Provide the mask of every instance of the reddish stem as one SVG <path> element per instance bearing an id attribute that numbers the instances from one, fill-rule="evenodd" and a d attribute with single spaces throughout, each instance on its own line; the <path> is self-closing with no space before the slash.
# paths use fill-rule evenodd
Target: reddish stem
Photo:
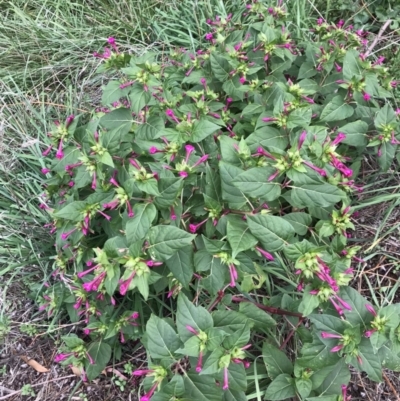
<path id="1" fill-rule="evenodd" d="M 299 321 L 297 325 L 295 327 L 288 335 L 284 342 L 282 344 L 279 349 L 282 350 L 287 344 L 294 334 L 296 330 L 303 322 L 304 318 L 302 316 Z"/>

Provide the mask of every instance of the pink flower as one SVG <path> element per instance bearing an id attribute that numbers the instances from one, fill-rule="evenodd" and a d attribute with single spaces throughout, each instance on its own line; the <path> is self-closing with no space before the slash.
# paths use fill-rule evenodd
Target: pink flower
<path id="1" fill-rule="evenodd" d="M 135 276 L 136 275 L 136 271 L 133 271 L 131 275 L 129 276 L 127 280 L 123 281 L 120 280 L 119 283 L 120 284 L 119 291 L 121 295 L 125 295 L 128 290 L 129 287 L 132 280 Z"/>
<path id="2" fill-rule="evenodd" d="M 66 118 L 65 127 L 68 128 L 74 120 L 75 116 L 73 115 L 71 115 Z"/>
<path id="3" fill-rule="evenodd" d="M 246 82 L 246 77 L 242 76 L 243 77 L 240 77 L 239 81 L 242 85 L 243 84 Z"/>
<path id="4" fill-rule="evenodd" d="M 73 234 L 78 228 L 75 228 L 67 232 L 62 233 L 61 235 L 61 239 L 65 241 L 66 240 L 67 240 L 69 236 Z"/>
<path id="5" fill-rule="evenodd" d="M 365 306 L 368 311 L 374 316 L 377 316 L 377 314 L 375 310 L 372 306 L 373 305 L 367 304 Z"/>
<path id="6" fill-rule="evenodd" d="M 344 346 L 343 344 L 340 344 L 336 346 L 331 349 L 330 352 L 337 352 L 341 350 Z"/>
<path id="7" fill-rule="evenodd" d="M 271 261 L 275 260 L 274 259 L 274 257 L 268 252 L 259 247 L 255 247 L 255 249 L 259 252 L 267 259 Z"/>
<path id="8" fill-rule="evenodd" d="M 299 139 L 298 146 L 298 150 L 300 150 L 303 145 L 304 142 L 307 136 L 307 133 L 304 129 L 301 134 Z"/>
<path id="9" fill-rule="evenodd" d="M 47 157 L 45 156 L 49 156 L 48 155 L 52 149 L 53 146 L 51 144 L 46 150 L 42 152 L 42 156 Z"/>
<path id="10" fill-rule="evenodd" d="M 128 217 L 132 218 L 133 216 L 134 218 L 134 213 L 132 209 L 131 205 L 129 201 L 127 201 L 126 204 Z"/>
<path id="11" fill-rule="evenodd" d="M 41 171 L 43 174 L 46 174 L 50 172 L 51 170 L 47 168 L 42 168 Z"/>
<path id="12" fill-rule="evenodd" d="M 196 336 L 200 335 L 199 334 L 192 326 L 188 325 L 185 326 L 187 330 Z"/>
<path id="13" fill-rule="evenodd" d="M 91 281 L 83 284 L 83 289 L 88 292 L 95 291 L 97 291 L 99 287 L 104 279 L 106 275 L 106 272 L 102 272 L 101 274 L 97 276 Z"/>
<path id="14" fill-rule="evenodd" d="M 150 146 L 149 152 L 150 154 L 154 154 L 159 152 L 163 152 L 161 151 L 155 147 L 153 145 L 151 148 Z"/>
<path id="15" fill-rule="evenodd" d="M 175 219 L 176 221 L 177 217 L 174 209 L 172 205 L 170 208 L 170 219 L 174 221 Z"/>
<path id="16" fill-rule="evenodd" d="M 188 173 L 184 171 L 181 171 L 178 173 L 180 177 L 185 178 L 189 177 L 188 176 Z"/>
<path id="17" fill-rule="evenodd" d="M 371 99 L 371 95 L 366 92 L 364 92 L 363 97 L 363 98 L 365 101 L 369 101 Z"/>
<path id="18" fill-rule="evenodd" d="M 195 149 L 192 145 L 187 145 L 185 146 L 186 154 L 185 161 L 187 165 L 190 156 L 193 151 L 194 153 Z"/>
<path id="19" fill-rule="evenodd" d="M 335 62 L 335 68 L 337 72 L 341 72 L 342 71 L 342 67 Z"/>
<path id="20" fill-rule="evenodd" d="M 205 35 L 205 39 L 209 41 L 211 41 L 213 38 L 213 33 L 208 33 L 206 34 Z"/>
<path id="21" fill-rule="evenodd" d="M 74 354 L 72 353 L 61 353 L 57 355 L 56 355 L 54 359 L 55 362 L 57 363 L 61 362 L 65 360 L 70 356 Z"/>
<path id="22" fill-rule="evenodd" d="M 84 271 L 80 272 L 77 273 L 77 277 L 80 278 L 81 278 L 88 274 L 100 266 L 99 264 L 97 265 L 96 265 Z"/>
<path id="23" fill-rule="evenodd" d="M 204 220 L 196 225 L 197 224 L 190 224 L 189 227 L 189 231 L 192 233 L 196 233 L 199 228 L 205 223 L 207 222 L 208 218 Z"/>
<path id="24" fill-rule="evenodd" d="M 312 169 L 322 176 L 325 177 L 327 175 L 326 171 L 314 165 L 310 162 L 303 160 L 304 165 L 305 164 Z"/>
<path id="25" fill-rule="evenodd" d="M 341 142 L 346 139 L 346 135 L 344 133 L 340 132 L 339 132 L 336 138 L 332 141 L 332 145 L 336 145 L 340 143 Z"/>
<path id="26" fill-rule="evenodd" d="M 154 372 L 154 370 L 149 369 L 145 370 L 147 369 L 142 370 L 138 369 L 140 370 L 136 370 L 131 374 L 134 376 L 141 376 L 148 375 Z"/>
<path id="27" fill-rule="evenodd" d="M 334 338 L 341 339 L 342 337 L 343 336 L 331 333 L 325 332 L 321 332 L 321 337 L 325 339 L 326 338 Z"/>
<path id="28" fill-rule="evenodd" d="M 234 264 L 230 264 L 229 266 L 230 280 L 230 287 L 235 287 L 236 285 L 236 281 L 238 277 L 238 274 L 236 268 Z"/>
<path id="29" fill-rule="evenodd" d="M 155 382 L 149 391 L 144 395 L 140 398 L 140 401 L 149 401 L 152 396 L 157 388 L 159 383 L 157 382 Z"/>
<path id="30" fill-rule="evenodd" d="M 193 168 L 198 166 L 199 164 L 203 163 L 208 159 L 209 155 L 207 153 L 205 156 L 204 154 L 201 158 L 200 156 L 200 159 L 195 162 L 192 167 L 193 167 Z"/>
<path id="31" fill-rule="evenodd" d="M 61 159 L 65 156 L 64 155 L 62 148 L 62 140 L 60 140 L 57 152 L 56 153 L 56 158 Z"/>
<path id="32" fill-rule="evenodd" d="M 159 262 L 151 260 L 147 260 L 149 261 L 146 261 L 146 265 L 149 267 L 153 267 L 160 266 L 164 263 L 163 262 Z"/>
<path id="33" fill-rule="evenodd" d="M 96 173 L 94 170 L 92 179 L 91 188 L 94 190 L 96 190 L 97 185 L 96 178 Z"/>
<path id="34" fill-rule="evenodd" d="M 228 368 L 226 367 L 224 367 L 224 380 L 222 389 L 225 390 L 229 389 L 229 385 Z"/>
<path id="35" fill-rule="evenodd" d="M 202 367 L 203 353 L 204 352 L 200 351 L 198 361 L 195 369 L 197 373 L 200 373 L 202 371 Z"/>
<path id="36" fill-rule="evenodd" d="M 271 122 L 279 120 L 276 118 L 270 117 L 266 117 L 261 119 L 263 120 L 261 121 L 267 122 Z"/>
<path id="37" fill-rule="evenodd" d="M 377 329 L 373 329 L 369 330 L 364 333 L 365 337 L 370 338 L 373 333 L 377 331 Z"/>
<path id="38" fill-rule="evenodd" d="M 108 43 L 112 45 L 116 43 L 116 41 L 114 37 L 109 37 L 107 40 Z"/>

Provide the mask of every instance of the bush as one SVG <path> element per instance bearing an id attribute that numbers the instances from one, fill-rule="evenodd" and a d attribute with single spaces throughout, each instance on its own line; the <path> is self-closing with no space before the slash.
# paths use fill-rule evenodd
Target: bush
<path id="1" fill-rule="evenodd" d="M 300 400 L 346 400 L 351 367 L 366 372 L 371 380 L 382 381 L 382 366 L 398 370 L 400 346 L 399 306 L 391 305 L 377 309 L 350 286 L 355 264 L 364 262 L 355 256 L 359 248 L 351 243 L 354 215 L 350 201 L 361 189 L 355 182 L 363 155 L 375 154 L 382 170 L 390 169 L 398 143 L 398 109 L 395 113 L 388 100 L 397 83 L 389 77 L 382 58 L 372 61 L 366 56 L 367 34 L 341 22 L 330 24 L 318 19 L 308 43 L 295 42 L 284 24 L 286 14 L 283 6 L 268 7 L 259 1 L 234 15 L 209 21 L 210 31 L 205 37 L 209 45 L 193 54 L 180 48 L 160 56 L 150 53 L 137 57 L 119 53 L 115 38 L 109 38 L 98 73 L 109 71 L 118 75 L 103 88 L 102 106 L 90 115 L 69 116 L 64 123 L 56 122 L 50 136 L 53 144 L 43 153 L 46 157 L 56 149 L 55 158 L 48 158 L 46 193 L 42 205 L 54 219 L 50 229 L 57 236 L 53 278 L 44 294 L 42 307 L 50 313 L 66 309 L 72 322 L 84 321 L 85 340 L 75 335 L 65 336 L 63 350 L 55 360 L 80 367 L 89 380 L 99 375 L 113 355 L 120 359 L 123 343 L 140 338 L 148 353 L 148 368 L 134 371 L 134 376 L 145 376 L 143 400 L 241 400 L 264 396 L 268 400 L 282 400 L 297 396 Z"/>

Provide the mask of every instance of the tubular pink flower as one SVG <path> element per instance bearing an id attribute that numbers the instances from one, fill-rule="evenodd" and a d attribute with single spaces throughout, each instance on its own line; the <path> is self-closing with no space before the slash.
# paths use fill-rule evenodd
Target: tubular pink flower
<path id="1" fill-rule="evenodd" d="M 117 187 L 119 187 L 119 185 L 114 176 L 108 181 L 111 183 L 111 184 Z"/>
<path id="2" fill-rule="evenodd" d="M 222 389 L 225 390 L 229 389 L 229 383 L 228 368 L 226 367 L 224 367 L 224 381 Z"/>
<path id="3" fill-rule="evenodd" d="M 196 367 L 195 369 L 197 373 L 200 373 L 202 371 L 202 367 L 203 353 L 204 352 L 200 351 Z"/>
<path id="4" fill-rule="evenodd" d="M 206 35 L 205 33 L 205 38 L 207 41 L 211 41 L 213 38 L 213 33 L 207 33 Z"/>
<path id="5" fill-rule="evenodd" d="M 270 117 L 269 117 L 262 118 L 262 121 L 265 122 L 274 122 L 278 120 L 277 118 Z"/>
<path id="6" fill-rule="evenodd" d="M 111 216 L 110 216 L 106 214 L 100 210 L 98 210 L 97 213 L 99 213 L 109 221 L 111 220 Z"/>
<path id="7" fill-rule="evenodd" d="M 61 159 L 65 156 L 64 155 L 62 148 L 62 140 L 60 140 L 57 152 L 56 153 L 56 157 L 57 159 Z"/>
<path id="8" fill-rule="evenodd" d="M 134 166 L 136 169 L 140 170 L 141 168 L 139 164 L 138 164 L 136 160 L 132 159 L 129 159 L 130 164 Z"/>
<path id="9" fill-rule="evenodd" d="M 240 77 L 239 81 L 242 85 L 243 84 L 246 82 L 246 77 L 242 76 L 243 77 Z"/>
<path id="10" fill-rule="evenodd" d="M 364 334 L 365 337 L 370 338 L 373 333 L 377 331 L 377 329 L 373 329 L 366 331 Z"/>
<path id="11" fill-rule="evenodd" d="M 324 177 L 327 175 L 326 171 L 314 165 L 310 162 L 303 160 L 303 163 L 315 171 L 319 174 Z"/>
<path id="12" fill-rule="evenodd" d="M 42 156 L 46 157 L 49 154 L 53 147 L 51 144 L 46 150 L 42 152 Z"/>
<path id="13" fill-rule="evenodd" d="M 89 362 L 91 365 L 95 364 L 95 362 L 91 356 L 87 351 L 86 354 L 87 358 L 88 356 Z"/>
<path id="14" fill-rule="evenodd" d="M 150 401 L 150 399 L 154 393 L 157 388 L 159 383 L 157 382 L 155 382 L 149 391 L 144 395 L 140 398 L 140 401 Z"/>
<path id="15" fill-rule="evenodd" d="M 325 332 L 321 332 L 321 337 L 325 339 L 326 338 L 332 338 L 341 339 L 342 337 L 343 336 L 331 333 Z"/>
<path id="16" fill-rule="evenodd" d="M 342 67 L 338 64 L 335 62 L 335 68 L 337 72 L 341 72 L 342 71 Z"/>
<path id="17" fill-rule="evenodd" d="M 305 96 L 301 96 L 301 98 L 310 104 L 314 104 L 315 103 L 313 99 L 309 97 Z"/>
<path id="18" fill-rule="evenodd" d="M 344 133 L 340 132 L 339 132 L 336 138 L 332 141 L 332 145 L 336 145 L 340 143 L 341 142 L 346 139 L 346 135 Z"/>
<path id="19" fill-rule="evenodd" d="M 97 185 L 96 178 L 96 173 L 94 170 L 93 175 L 91 186 L 91 188 L 94 190 L 96 190 Z"/>
<path id="20" fill-rule="evenodd" d="M 331 153 L 331 164 L 338 170 L 346 177 L 348 177 L 352 176 L 353 172 L 351 169 L 346 166 L 339 160 L 333 155 Z"/>
<path id="21" fill-rule="evenodd" d="M 163 153 L 163 151 L 156 148 L 157 147 L 152 146 L 151 148 L 150 146 L 149 153 L 151 154 L 155 154 L 160 152 Z"/>
<path id="22" fill-rule="evenodd" d="M 131 316 L 130 315 L 130 319 L 138 319 L 140 315 L 139 312 L 133 312 Z"/>
<path id="23" fill-rule="evenodd" d="M 93 291 L 97 291 L 99 287 L 104 279 L 106 275 L 106 272 L 102 272 L 101 274 L 96 277 L 90 282 L 84 283 L 83 286 L 82 286 L 85 291 L 89 292 Z"/>
<path id="24" fill-rule="evenodd" d="M 238 277 L 237 271 L 235 266 L 234 264 L 230 264 L 229 267 L 230 279 L 231 279 L 230 283 L 230 287 L 235 287 L 236 285 L 236 281 Z"/>
<path id="25" fill-rule="evenodd" d="M 204 220 L 196 225 L 194 224 L 190 224 L 189 227 L 189 231 L 192 233 L 196 233 L 196 232 L 199 228 L 200 227 L 207 222 L 208 218 Z"/>
<path id="26" fill-rule="evenodd" d="M 304 129 L 301 134 L 299 140 L 298 145 L 298 149 L 299 151 L 302 147 L 307 136 L 307 133 Z"/>
<path id="27" fill-rule="evenodd" d="M 67 240 L 69 236 L 73 234 L 78 228 L 75 228 L 73 229 L 68 232 L 62 233 L 61 235 L 61 239 L 65 241 L 66 240 Z"/>
<path id="28" fill-rule="evenodd" d="M 340 316 L 343 315 L 343 309 L 336 303 L 332 297 L 329 298 L 329 299 L 336 310 Z"/>
<path id="29" fill-rule="evenodd" d="M 134 376 L 141 376 L 148 375 L 154 372 L 154 370 L 148 369 L 143 369 L 145 370 L 141 369 L 143 370 L 136 370 L 131 374 Z"/>
<path id="30" fill-rule="evenodd" d="M 56 355 L 54 359 L 55 362 L 57 363 L 61 362 L 65 360 L 70 356 L 74 354 L 72 353 L 61 353 L 57 355 Z"/>
<path id="31" fill-rule="evenodd" d="M 332 296 L 342 305 L 342 307 L 350 311 L 352 310 L 351 306 L 342 299 L 337 295 Z"/>
<path id="32" fill-rule="evenodd" d="M 255 249 L 259 252 L 267 259 L 271 261 L 275 260 L 274 259 L 274 257 L 268 252 L 259 247 L 255 247 Z"/>
<path id="33" fill-rule="evenodd" d="M 195 151 L 195 148 L 191 145 L 186 145 L 185 148 L 186 152 L 185 161 L 187 165 L 190 156 L 193 151 Z"/>
<path id="34" fill-rule="evenodd" d="M 170 208 L 170 219 L 174 221 L 178 218 L 177 217 L 174 209 L 172 205 Z"/>
<path id="35" fill-rule="evenodd" d="M 134 217 L 134 213 L 131 206 L 129 201 L 127 201 L 126 203 L 128 214 L 127 212 L 129 218 Z"/>
<path id="36" fill-rule="evenodd" d="M 365 305 L 365 306 L 368 311 L 374 316 L 377 316 L 377 314 L 375 310 L 372 305 L 368 304 Z"/>
<path id="37" fill-rule="evenodd" d="M 147 260 L 149 261 L 146 261 L 146 265 L 149 267 L 153 267 L 160 266 L 164 263 L 163 262 L 159 262 L 151 260 Z"/>
<path id="38" fill-rule="evenodd" d="M 343 400 L 341 401 L 349 401 L 350 399 L 349 397 L 348 399 L 347 392 L 347 387 L 346 385 L 342 385 L 341 387 L 342 391 L 342 398 Z"/>
<path id="39" fill-rule="evenodd" d="M 337 352 L 341 350 L 344 346 L 343 344 L 340 344 L 336 346 L 331 349 L 330 352 Z"/>
<path id="40" fill-rule="evenodd" d="M 68 128 L 74 120 L 75 116 L 73 115 L 71 115 L 66 118 L 65 127 Z"/>
<path id="41" fill-rule="evenodd" d="M 371 99 L 371 95 L 366 92 L 364 92 L 363 97 L 363 98 L 365 101 L 369 101 Z"/>
<path id="42" fill-rule="evenodd" d="M 261 155 L 271 159 L 274 160 L 276 160 L 276 158 L 268 152 L 263 149 L 262 147 L 258 147 L 257 150 L 257 155 Z"/>
<path id="43" fill-rule="evenodd" d="M 81 278 L 88 274 L 100 266 L 99 264 L 96 265 L 84 271 L 80 272 L 77 273 L 77 277 L 80 278 Z"/>
<path id="44" fill-rule="evenodd" d="M 41 171 L 43 174 L 46 174 L 50 172 L 51 170 L 47 168 L 42 168 Z"/>
<path id="45" fill-rule="evenodd" d="M 121 295 L 125 295 L 128 290 L 129 287 L 131 282 L 135 276 L 136 275 L 136 271 L 133 271 L 131 275 L 129 276 L 127 280 L 123 281 L 120 280 L 119 283 L 120 284 L 119 291 Z"/>
<path id="46" fill-rule="evenodd" d="M 199 334 L 192 326 L 188 325 L 185 326 L 187 330 L 196 336 L 200 335 Z"/>
<path id="47" fill-rule="evenodd" d="M 188 173 L 185 171 L 180 171 L 178 174 L 179 176 L 183 178 L 187 178 L 188 177 Z"/>
<path id="48" fill-rule="evenodd" d="M 172 120 L 178 124 L 180 123 L 180 122 L 174 113 L 175 112 L 171 109 L 167 109 L 166 111 L 166 115 L 172 119 Z"/>
<path id="49" fill-rule="evenodd" d="M 205 155 L 202 156 L 202 158 L 201 156 L 199 160 L 194 163 L 192 167 L 193 167 L 193 168 L 198 166 L 199 164 L 203 163 L 208 159 L 209 155 L 207 154 Z"/>
<path id="50" fill-rule="evenodd" d="M 268 179 L 267 181 L 269 182 L 273 180 L 280 174 L 280 170 L 277 169 Z"/>
<path id="51" fill-rule="evenodd" d="M 110 203 L 103 204 L 103 208 L 107 209 L 107 208 L 112 210 L 119 206 L 119 200 L 117 199 L 115 199 L 109 202 Z"/>

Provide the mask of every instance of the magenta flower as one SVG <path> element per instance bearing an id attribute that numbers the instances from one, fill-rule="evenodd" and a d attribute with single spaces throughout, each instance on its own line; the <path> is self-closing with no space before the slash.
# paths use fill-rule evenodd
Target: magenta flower
<path id="1" fill-rule="evenodd" d="M 276 118 L 270 117 L 269 117 L 262 118 L 262 121 L 267 122 L 273 122 L 279 120 Z"/>
<path id="2" fill-rule="evenodd" d="M 164 263 L 163 262 L 159 262 L 151 260 L 147 260 L 149 261 L 146 261 L 146 265 L 149 267 L 153 267 L 160 266 Z"/>
<path id="3" fill-rule="evenodd" d="M 342 71 L 342 67 L 338 64 L 335 62 L 335 68 L 337 72 L 341 72 Z"/>
<path id="4" fill-rule="evenodd" d="M 195 162 L 192 167 L 196 167 L 202 163 L 203 163 L 208 160 L 209 155 L 207 154 L 200 157 L 200 159 Z"/>
<path id="5" fill-rule="evenodd" d="M 347 387 L 346 385 L 342 385 L 341 387 L 342 391 L 342 401 L 350 401 L 350 399 L 347 395 Z"/>
<path id="6" fill-rule="evenodd" d="M 314 165 L 310 162 L 303 160 L 303 163 L 315 171 L 323 177 L 325 177 L 327 175 L 326 171 Z"/>
<path id="7" fill-rule="evenodd" d="M 178 218 L 177 217 L 174 209 L 172 205 L 170 208 L 170 219 L 174 221 Z"/>
<path id="8" fill-rule="evenodd" d="M 331 349 L 330 352 L 337 352 L 341 350 L 342 348 L 343 350 L 344 345 L 342 344 L 340 344 L 336 346 Z"/>
<path id="9" fill-rule="evenodd" d="M 224 367 L 224 380 L 222 389 L 225 390 L 229 389 L 229 385 L 228 368 L 226 367 Z"/>
<path id="10" fill-rule="evenodd" d="M 150 401 L 150 399 L 154 393 L 158 386 L 158 382 L 155 382 L 149 391 L 144 395 L 140 398 L 140 401 Z"/>
<path id="11" fill-rule="evenodd" d="M 84 271 L 80 272 L 77 273 L 77 277 L 80 278 L 81 278 L 88 274 L 100 266 L 99 264 L 96 265 Z"/>
<path id="12" fill-rule="evenodd" d="M 139 164 L 138 164 L 136 160 L 132 159 L 129 159 L 130 164 L 134 166 L 136 169 L 140 170 L 141 168 Z"/>
<path id="13" fill-rule="evenodd" d="M 371 99 L 371 95 L 366 92 L 364 92 L 363 97 L 363 98 L 365 101 L 369 101 Z"/>
<path id="14" fill-rule="evenodd" d="M 257 149 L 257 153 L 254 155 L 258 156 L 262 155 L 263 156 L 269 158 L 273 160 L 276 160 L 276 158 L 268 152 L 263 149 L 262 147 L 258 147 Z"/>
<path id="15" fill-rule="evenodd" d="M 96 176 L 96 172 L 94 170 L 92 179 L 91 188 L 94 190 L 96 190 L 97 186 Z"/>
<path id="16" fill-rule="evenodd" d="M 272 175 L 268 177 L 267 181 L 269 182 L 273 180 L 280 174 L 280 170 L 277 169 Z"/>
<path id="17" fill-rule="evenodd" d="M 197 373 L 200 373 L 202 370 L 203 353 L 202 351 L 201 351 L 200 350 L 199 356 L 196 367 L 195 369 Z"/>
<path id="18" fill-rule="evenodd" d="M 299 151 L 302 147 L 305 140 L 307 136 L 307 133 L 304 129 L 301 134 L 299 140 L 298 145 L 298 149 Z"/>
<path id="19" fill-rule="evenodd" d="M 56 153 L 56 158 L 61 159 L 65 156 L 64 155 L 62 148 L 62 140 L 60 140 L 57 152 Z"/>
<path id="20" fill-rule="evenodd" d="M 247 77 L 244 76 L 240 77 L 239 81 L 242 85 L 243 84 L 246 82 L 246 78 Z"/>
<path id="21" fill-rule="evenodd" d="M 188 177 L 188 173 L 184 171 L 180 171 L 178 174 L 179 176 L 183 178 L 187 178 Z"/>
<path id="22" fill-rule="evenodd" d="M 107 42 L 111 45 L 116 44 L 116 41 L 114 37 L 109 37 L 107 40 Z"/>
<path id="23" fill-rule="evenodd" d="M 51 144 L 46 150 L 42 152 L 42 156 L 47 157 L 45 156 L 49 156 L 48 155 L 52 149 L 53 146 Z"/>
<path id="24" fill-rule="evenodd" d="M 69 236 L 73 234 L 78 228 L 75 228 L 67 232 L 62 233 L 61 235 L 61 239 L 65 241 L 66 240 L 67 240 Z"/>
<path id="25" fill-rule="evenodd" d="M 127 280 L 124 281 L 120 280 L 119 283 L 120 284 L 119 291 L 121 295 L 125 295 L 128 290 L 129 287 L 131 282 L 135 276 L 136 275 L 136 271 L 133 271 L 131 275 L 129 276 Z"/>
<path id="26" fill-rule="evenodd" d="M 134 217 L 134 213 L 131 206 L 129 201 L 127 201 L 126 203 L 127 209 L 128 218 L 129 216 L 130 218 Z"/>
<path id="27" fill-rule="evenodd" d="M 199 334 L 192 326 L 188 325 L 185 326 L 187 330 L 196 336 L 200 335 Z"/>
<path id="28" fill-rule="evenodd" d="M 180 123 L 179 119 L 178 119 L 174 113 L 175 112 L 171 109 L 167 109 L 166 111 L 166 115 L 172 119 L 172 120 L 178 124 Z"/>
<path id="29" fill-rule="evenodd" d="M 54 359 L 55 362 L 57 363 L 61 362 L 65 360 L 70 356 L 74 354 L 72 353 L 61 353 L 57 355 L 56 355 Z"/>
<path id="30" fill-rule="evenodd" d="M 192 145 L 187 145 L 185 146 L 186 154 L 185 161 L 187 165 L 190 156 L 193 151 L 194 153 L 195 149 Z"/>
<path id="31" fill-rule="evenodd" d="M 373 305 L 366 304 L 365 306 L 366 308 L 374 317 L 378 315 L 377 314 L 375 310 L 372 306 Z"/>
<path id="32" fill-rule="evenodd" d="M 331 333 L 325 332 L 321 332 L 321 337 L 325 339 L 326 338 L 330 338 L 341 339 L 342 337 L 343 336 Z"/>
<path id="33" fill-rule="evenodd" d="M 275 260 L 274 259 L 274 257 L 268 252 L 259 247 L 255 247 L 255 249 L 259 252 L 267 259 L 271 261 Z"/>
<path id="34" fill-rule="evenodd" d="M 134 376 L 141 376 L 148 375 L 154 372 L 154 370 L 148 369 L 141 370 L 139 369 L 140 370 L 136 370 L 131 374 Z"/>
<path id="35" fill-rule="evenodd" d="M 71 115 L 66 118 L 65 127 L 68 128 L 74 120 L 75 116 L 73 115 Z"/>
<path id="36" fill-rule="evenodd" d="M 365 337 L 370 338 L 373 333 L 377 331 L 377 329 L 373 329 L 366 331 L 364 334 Z"/>
<path id="37" fill-rule="evenodd" d="M 106 276 L 106 272 L 102 272 L 101 274 L 96 277 L 91 281 L 83 284 L 83 289 L 88 292 L 95 291 L 97 291 L 102 282 Z"/>
<path id="38" fill-rule="evenodd" d="M 238 274 L 236 268 L 234 264 L 230 264 L 229 266 L 230 280 L 230 287 L 235 287 L 236 285 L 236 281 L 238 277 Z"/>
<path id="39" fill-rule="evenodd" d="M 189 227 L 189 231 L 192 233 L 196 233 L 199 228 L 205 223 L 207 222 L 208 218 L 204 220 L 196 225 L 197 224 L 190 224 Z"/>
<path id="40" fill-rule="evenodd" d="M 340 132 L 339 132 L 336 138 L 332 141 L 332 145 L 336 145 L 340 143 L 341 142 L 346 139 L 346 135 L 344 133 Z"/>
<path id="41" fill-rule="evenodd" d="M 205 39 L 209 41 L 211 41 L 213 38 L 213 33 L 208 33 L 206 34 L 205 35 Z"/>

